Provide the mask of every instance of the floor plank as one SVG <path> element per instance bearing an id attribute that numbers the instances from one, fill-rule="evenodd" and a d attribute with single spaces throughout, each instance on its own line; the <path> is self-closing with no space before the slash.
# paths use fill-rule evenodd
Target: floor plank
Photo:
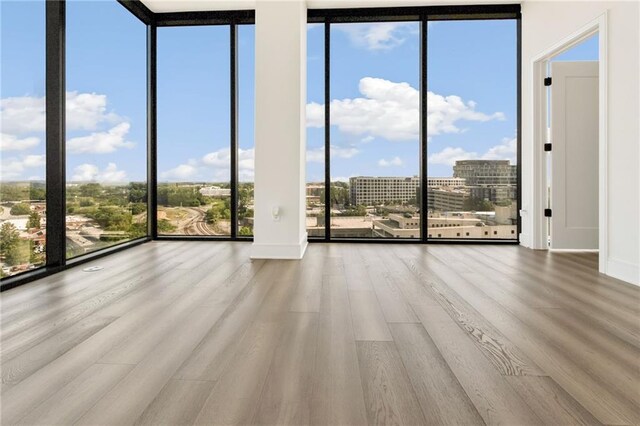
<path id="1" fill-rule="evenodd" d="M 349 297 L 354 331 L 356 340 L 363 341 L 391 341 L 392 337 L 376 294 L 373 290 L 350 290 Z"/>
<path id="2" fill-rule="evenodd" d="M 423 411 L 427 424 L 436 425 L 480 425 L 484 423 L 478 412 L 426 330 L 419 324 L 391 324 L 390 326 L 395 342 Z"/>
<path id="3" fill-rule="evenodd" d="M 400 356 L 393 342 L 363 342 L 357 342 L 358 355 L 368 419 L 368 423 L 372 425 L 414 425 L 427 424 L 423 413 Z"/>
<path id="4" fill-rule="evenodd" d="M 488 424 L 541 424 L 541 419 L 536 416 L 523 399 L 517 395 L 505 379 L 482 353 L 469 336 L 461 330 L 443 309 L 438 307 L 414 305 L 417 314 L 442 355 L 487 425 Z"/>

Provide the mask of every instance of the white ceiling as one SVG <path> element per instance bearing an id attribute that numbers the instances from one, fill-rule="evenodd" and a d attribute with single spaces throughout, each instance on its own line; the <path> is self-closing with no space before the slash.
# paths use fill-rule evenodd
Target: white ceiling
<path id="1" fill-rule="evenodd" d="M 306 1 L 308 8 L 337 8 L 360 7 L 390 7 L 413 6 L 444 5 L 485 4 L 506 4 L 519 3 L 523 0 L 427 0 L 280 0 L 283 1 Z M 167 12 L 202 11 L 225 10 L 238 10 L 255 9 L 257 3 L 263 1 L 273 1 L 271 0 L 141 0 L 149 9 L 156 13 Z"/>

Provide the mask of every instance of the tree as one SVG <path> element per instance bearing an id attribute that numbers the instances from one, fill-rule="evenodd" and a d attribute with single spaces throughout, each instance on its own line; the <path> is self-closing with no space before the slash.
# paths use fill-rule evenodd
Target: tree
<path id="1" fill-rule="evenodd" d="M 44 184 L 40 183 L 32 183 L 30 187 L 30 194 L 29 199 L 32 200 L 45 200 L 46 196 L 46 188 Z"/>
<path id="2" fill-rule="evenodd" d="M 167 234 L 172 232 L 176 230 L 176 226 L 171 223 L 168 219 L 160 219 L 157 224 L 158 232 L 161 234 Z"/>
<path id="3" fill-rule="evenodd" d="M 214 206 L 215 207 L 209 208 L 205 214 L 205 218 L 206 222 L 214 226 L 221 217 L 221 215 L 219 209 Z"/>
<path id="4" fill-rule="evenodd" d="M 88 184 L 80 185 L 79 190 L 80 194 L 84 197 L 90 197 L 95 198 L 101 195 L 103 191 L 101 185 L 98 183 L 86 183 Z"/>
<path id="5" fill-rule="evenodd" d="M 241 226 L 239 230 L 239 235 L 246 236 L 251 236 L 253 233 L 251 228 L 246 226 Z"/>
<path id="6" fill-rule="evenodd" d="M 468 197 L 470 198 L 465 199 L 463 205 L 463 210 L 468 211 L 493 211 L 495 206 L 489 201 L 484 199 L 472 197 Z"/>
<path id="7" fill-rule="evenodd" d="M 20 241 L 19 231 L 11 222 L 4 222 L 0 228 L 0 252 L 4 257 L 4 262 L 8 265 L 12 266 L 28 262 L 30 257 L 30 241 Z"/>
<path id="8" fill-rule="evenodd" d="M 147 211 L 146 204 L 144 203 L 132 203 L 131 206 L 131 211 L 133 215 L 138 215 L 143 213 Z"/>
<path id="9" fill-rule="evenodd" d="M 30 229 L 40 229 L 41 225 L 41 219 L 39 214 L 35 211 L 30 214 L 27 224 L 27 228 Z"/>
<path id="10" fill-rule="evenodd" d="M 9 222 L 4 222 L 0 228 L 0 253 L 6 257 L 7 252 L 13 248 L 19 240 L 19 232 L 15 226 Z"/>
<path id="11" fill-rule="evenodd" d="M 146 183 L 133 182 L 129 184 L 128 190 L 129 198 L 129 202 L 134 203 L 146 203 L 147 195 L 147 187 Z"/>
<path id="12" fill-rule="evenodd" d="M 119 207 L 111 206 L 100 206 L 97 210 L 91 217 L 103 228 L 110 231 L 128 231 L 132 222 L 132 216 L 131 212 Z"/>
<path id="13" fill-rule="evenodd" d="M 20 215 L 27 215 L 31 213 L 31 209 L 29 204 L 25 203 L 17 203 L 11 207 L 10 214 L 15 216 Z"/>

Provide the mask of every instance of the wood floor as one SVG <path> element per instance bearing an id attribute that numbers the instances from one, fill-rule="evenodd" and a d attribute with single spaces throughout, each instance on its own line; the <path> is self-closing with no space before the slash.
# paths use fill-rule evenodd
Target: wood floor
<path id="1" fill-rule="evenodd" d="M 1 294 L 1 424 L 90 424 L 282 424 L 357 425 L 372 424 L 437 425 L 454 424 L 557 425 L 580 424 L 640 424 L 640 288 L 598 275 L 596 255 L 537 252 L 514 246 L 311 244 L 303 261 L 249 261 L 250 243 L 196 242 L 152 242 L 90 263 L 105 267 L 99 272 L 83 272 L 81 266 Z"/>

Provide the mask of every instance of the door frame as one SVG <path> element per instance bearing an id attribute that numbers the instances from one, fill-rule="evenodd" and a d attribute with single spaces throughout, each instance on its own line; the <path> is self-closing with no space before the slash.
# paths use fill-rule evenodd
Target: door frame
<path id="1" fill-rule="evenodd" d="M 608 171 L 607 152 L 607 127 L 608 119 L 607 96 L 608 77 L 607 72 L 607 11 L 567 37 L 534 57 L 531 62 L 533 97 L 533 169 L 534 173 L 533 186 L 533 248 L 547 250 L 548 225 L 544 213 L 547 195 L 546 187 L 547 177 L 547 167 L 544 149 L 547 133 L 546 110 L 547 95 L 543 80 L 546 76 L 548 62 L 555 56 L 573 47 L 593 35 L 599 34 L 599 114 L 598 157 L 599 167 L 598 173 L 599 191 L 599 243 L 599 272 L 607 274 L 608 243 L 607 220 L 608 212 L 607 175 Z"/>

